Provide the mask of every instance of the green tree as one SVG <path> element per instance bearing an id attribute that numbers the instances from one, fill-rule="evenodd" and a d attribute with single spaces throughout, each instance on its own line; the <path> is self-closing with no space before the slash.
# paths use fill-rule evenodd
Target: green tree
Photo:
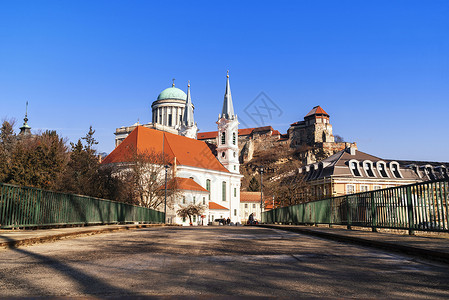
<path id="1" fill-rule="evenodd" d="M 68 160 L 67 147 L 63 138 L 59 137 L 56 131 L 46 131 L 40 135 L 18 141 L 12 154 L 11 173 L 11 178 L 10 182 L 15 184 L 35 187 L 47 189 L 56 189 L 58 183 L 61 179 L 63 173 L 66 168 Z"/>
<path id="2" fill-rule="evenodd" d="M 16 134 L 15 136 L 14 131 L 14 120 L 4 120 L 0 129 L 0 182 L 6 182 L 10 181 L 11 174 L 12 154 L 14 148 L 17 140 Z"/>
<path id="3" fill-rule="evenodd" d="M 70 157 L 63 179 L 59 185 L 59 190 L 72 193 L 80 194 L 97 197 L 106 194 L 101 182 L 101 177 L 99 173 L 100 162 L 96 151 L 93 146 L 99 143 L 94 138 L 95 129 L 94 131 L 91 125 L 86 136 L 80 139 L 75 143 L 71 143 Z M 86 141 L 83 144 L 82 140 Z"/>

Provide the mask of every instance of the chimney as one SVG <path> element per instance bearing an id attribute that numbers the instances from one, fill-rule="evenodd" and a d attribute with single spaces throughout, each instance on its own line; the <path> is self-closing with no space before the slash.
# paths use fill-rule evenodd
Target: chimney
<path id="1" fill-rule="evenodd" d="M 351 145 L 351 146 L 346 149 L 347 152 L 352 156 L 356 155 L 356 147 L 355 147 Z"/>

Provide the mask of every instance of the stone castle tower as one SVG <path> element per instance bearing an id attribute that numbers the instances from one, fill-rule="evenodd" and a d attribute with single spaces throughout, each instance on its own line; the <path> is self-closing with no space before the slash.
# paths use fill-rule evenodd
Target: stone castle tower
<path id="1" fill-rule="evenodd" d="M 302 145 L 307 145 L 312 146 L 318 143 L 334 143 L 334 137 L 332 133 L 332 126 L 329 121 L 329 116 L 320 106 L 316 106 L 304 117 L 304 121 L 294 122 L 288 130 L 288 134 L 290 138 L 292 147 L 296 147 Z"/>
<path id="2" fill-rule="evenodd" d="M 315 106 L 304 118 L 304 120 L 293 123 L 288 130 L 288 135 L 291 148 L 299 148 L 299 154 L 304 164 L 314 163 L 332 155 L 337 152 L 350 147 L 357 149 L 356 143 L 349 143 L 341 141 L 336 142 L 333 134 L 332 133 L 332 126 L 329 120 L 330 116 L 319 106 Z"/>

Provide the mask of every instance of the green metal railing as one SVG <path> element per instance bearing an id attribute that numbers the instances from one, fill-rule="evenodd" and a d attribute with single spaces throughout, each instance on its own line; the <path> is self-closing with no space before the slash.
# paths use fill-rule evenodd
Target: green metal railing
<path id="1" fill-rule="evenodd" d="M 134 222 L 157 223 L 163 223 L 165 218 L 164 213 L 151 209 L 118 202 L 85 196 L 48 191 L 35 188 L 24 187 L 0 183 L 0 228 L 11 228 L 76 224 L 105 224 Z"/>
<path id="2" fill-rule="evenodd" d="M 347 195 L 335 197 L 279 208 L 264 212 L 262 216 L 262 222 L 267 223 L 298 224 L 320 224 L 356 226 L 378 228 L 406 229 L 412 234 L 414 230 L 437 231 L 449 231 L 449 178 L 440 180 L 431 181 Z"/>

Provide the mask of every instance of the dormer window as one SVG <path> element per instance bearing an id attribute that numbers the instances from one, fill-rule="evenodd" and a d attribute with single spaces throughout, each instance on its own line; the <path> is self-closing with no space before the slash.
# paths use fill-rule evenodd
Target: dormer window
<path id="1" fill-rule="evenodd" d="M 370 161 L 366 160 L 364 161 L 363 162 L 363 167 L 364 171 L 368 178 L 369 177 L 376 177 L 376 176 L 373 169 L 373 163 Z"/>
<path id="2" fill-rule="evenodd" d="M 433 167 L 429 165 L 426 165 L 424 168 L 425 173 L 429 178 L 431 180 L 436 180 L 436 177 L 434 173 Z"/>
<path id="3" fill-rule="evenodd" d="M 353 176 L 360 177 L 361 175 L 359 168 L 359 162 L 356 160 L 350 160 L 349 163 L 349 167 Z"/>
<path id="4" fill-rule="evenodd" d="M 385 178 L 389 177 L 389 176 L 386 170 L 386 163 L 382 161 L 378 161 L 376 164 L 377 168 L 377 170 L 379 173 L 381 177 Z"/>
<path id="5" fill-rule="evenodd" d="M 395 178 L 402 178 L 402 176 L 399 169 L 399 164 L 396 162 L 391 162 L 389 163 L 390 167 L 390 170 Z"/>
<path id="6" fill-rule="evenodd" d="M 440 171 L 442 178 L 449 178 L 449 176 L 447 168 L 443 166 L 441 166 L 440 169 Z"/>

